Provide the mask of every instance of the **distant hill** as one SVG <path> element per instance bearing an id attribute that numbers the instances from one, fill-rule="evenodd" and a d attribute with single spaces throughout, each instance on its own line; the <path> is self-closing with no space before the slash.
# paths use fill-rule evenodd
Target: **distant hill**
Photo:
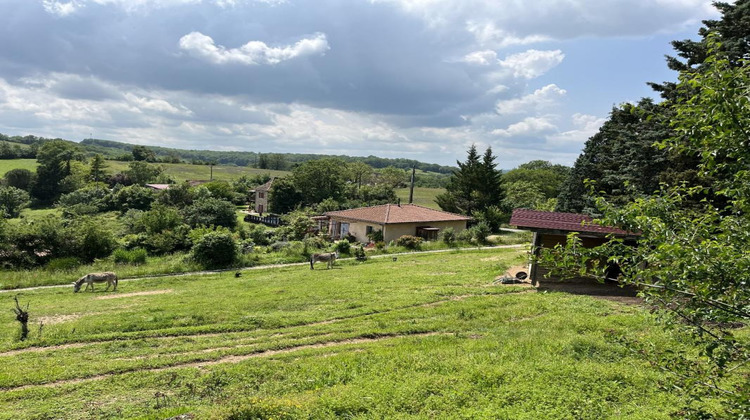
<path id="1" fill-rule="evenodd" d="M 333 157 L 349 162 L 361 161 L 375 168 L 381 168 L 392 166 L 403 169 L 410 169 L 414 166 L 421 171 L 445 174 L 450 174 L 454 168 L 449 166 L 420 162 L 402 158 L 392 159 L 373 156 L 363 157 L 354 157 L 342 155 L 331 155 L 284 153 L 263 153 L 235 151 L 188 150 L 155 146 L 146 146 L 151 150 L 161 159 L 170 158 L 174 161 L 199 162 L 212 162 L 225 165 L 230 164 L 267 169 L 288 170 L 296 164 L 311 160 Z M 111 159 L 117 159 L 130 154 L 137 145 L 109 140 L 95 139 L 85 139 L 80 143 L 88 152 L 99 153 Z"/>

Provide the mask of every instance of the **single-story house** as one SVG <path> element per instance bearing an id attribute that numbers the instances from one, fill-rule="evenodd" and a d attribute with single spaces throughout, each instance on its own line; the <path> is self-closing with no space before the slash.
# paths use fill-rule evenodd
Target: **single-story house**
<path id="1" fill-rule="evenodd" d="M 590 216 L 583 214 L 541 211 L 525 209 L 514 209 L 509 225 L 521 229 L 533 231 L 532 250 L 535 256 L 539 254 L 539 250 L 543 248 L 552 248 L 558 244 L 564 245 L 567 241 L 567 235 L 572 232 L 577 232 L 583 246 L 591 248 L 598 246 L 606 242 L 609 235 L 614 235 L 634 242 L 638 235 L 634 233 L 625 231 L 617 228 L 595 224 Z M 537 286 L 543 281 L 549 282 L 561 280 L 553 277 L 545 278 L 549 270 L 532 262 L 529 268 L 529 277 L 532 283 Z M 584 282 L 589 282 L 593 279 L 577 277 L 565 281 Z"/>
<path id="2" fill-rule="evenodd" d="M 268 203 L 270 190 L 274 181 L 273 177 L 272 179 L 265 183 L 257 187 L 252 191 L 254 195 L 254 208 L 255 212 L 261 215 L 265 212 L 269 211 L 269 207 Z"/>
<path id="3" fill-rule="evenodd" d="M 386 204 L 383 205 L 328 212 L 324 214 L 328 219 L 328 231 L 333 239 L 339 239 L 351 234 L 358 242 L 369 242 L 368 235 L 374 231 L 382 231 L 383 239 L 386 243 L 395 240 L 404 235 L 418 236 L 428 240 L 437 240 L 439 232 L 446 228 L 453 228 L 457 234 L 467 228 L 467 222 L 472 219 L 466 216 L 432 209 L 412 204 Z"/>

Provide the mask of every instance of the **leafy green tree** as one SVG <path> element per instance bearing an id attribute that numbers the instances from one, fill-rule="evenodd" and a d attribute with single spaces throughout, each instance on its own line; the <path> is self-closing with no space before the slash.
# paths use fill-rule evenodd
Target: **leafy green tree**
<path id="1" fill-rule="evenodd" d="M 130 185 L 132 186 L 123 187 L 113 192 L 112 201 L 114 208 L 124 213 L 131 209 L 142 210 L 149 210 L 155 199 L 155 194 L 152 189 L 136 185 Z"/>
<path id="2" fill-rule="evenodd" d="M 95 154 L 91 161 L 89 173 L 89 180 L 95 182 L 104 182 L 109 176 L 107 169 L 107 165 L 104 159 L 100 154 Z"/>
<path id="3" fill-rule="evenodd" d="M 385 185 L 393 189 L 398 188 L 404 187 L 406 185 L 407 175 L 406 171 L 392 166 L 388 166 L 377 171 L 378 183 Z"/>
<path id="4" fill-rule="evenodd" d="M 182 208 L 187 206 L 193 203 L 195 197 L 194 190 L 187 181 L 179 184 L 173 184 L 167 189 L 161 191 L 158 195 L 157 199 L 161 204 Z"/>
<path id="5" fill-rule="evenodd" d="M 347 173 L 346 164 L 342 160 L 333 158 L 322 159 L 305 162 L 300 165 L 293 170 L 292 180 L 296 188 L 302 195 L 304 203 L 308 205 L 316 204 L 327 198 L 332 198 L 339 201 L 344 195 Z M 276 190 L 276 185 L 274 185 L 274 193 Z"/>
<path id="6" fill-rule="evenodd" d="M 269 210 L 275 213 L 284 214 L 292 211 L 303 203 L 303 196 L 291 178 L 276 178 L 269 193 Z"/>
<path id="7" fill-rule="evenodd" d="M 156 156 L 154 151 L 144 146 L 139 145 L 133 147 L 132 152 L 132 156 L 134 161 L 156 162 Z"/>
<path id="8" fill-rule="evenodd" d="M 85 187 L 61 196 L 56 205 L 64 208 L 66 212 L 74 215 L 91 214 L 110 210 L 112 205 L 112 195 L 108 187 L 103 183 L 91 183 Z"/>
<path id="9" fill-rule="evenodd" d="M 30 197 L 27 191 L 11 186 L 0 186 L 0 217 L 5 218 L 15 218 L 19 216 L 21 212 L 30 202 Z"/>
<path id="10" fill-rule="evenodd" d="M 154 180 L 163 172 L 163 167 L 151 164 L 141 161 L 133 161 L 128 164 L 129 168 L 124 174 L 131 180 L 133 184 L 142 185 Z"/>
<path id="11" fill-rule="evenodd" d="M 347 163 L 348 177 L 349 181 L 353 184 L 357 186 L 357 189 L 361 188 L 363 184 L 367 185 L 371 180 L 373 172 L 373 168 L 371 166 L 359 161 L 354 162 Z"/>
<path id="12" fill-rule="evenodd" d="M 501 172 L 495 168 L 494 158 L 491 148 L 487 149 L 484 155 L 481 159 L 474 144 L 467 152 L 467 158 L 465 162 L 457 161 L 459 169 L 454 172 L 444 193 L 436 196 L 436 201 L 442 210 L 471 215 L 486 208 L 491 205 L 499 205 L 503 195 L 500 180 Z"/>
<path id="13" fill-rule="evenodd" d="M 37 168 L 37 179 L 31 189 L 32 196 L 41 203 L 52 203 L 57 199 L 62 191 L 61 184 L 64 179 L 72 173 L 71 167 L 73 161 L 80 160 L 84 157 L 78 147 L 70 142 L 59 140 L 53 140 L 44 143 L 39 149 L 37 155 L 37 159 L 39 166 Z"/>
<path id="14" fill-rule="evenodd" d="M 664 319 L 680 330 L 687 329 L 693 336 L 682 338 L 696 345 L 698 352 L 687 349 L 666 354 L 633 337 L 626 340 L 633 348 L 673 373 L 670 386 L 681 391 L 688 401 L 679 415 L 684 418 L 741 418 L 750 411 L 750 383 L 747 379 L 746 365 L 750 360 L 747 336 L 733 330 L 732 325 L 746 325 L 750 320 L 750 202 L 750 149 L 747 145 L 750 128 L 750 101 L 747 96 L 750 83 L 750 64 L 738 66 L 731 60 L 721 57 L 721 49 L 717 48 L 703 60 L 700 72 L 684 71 L 674 89 L 675 97 L 684 98 L 673 104 L 675 135 L 659 145 L 678 153 L 699 158 L 698 169 L 704 179 L 713 179 L 714 194 L 725 197 L 726 206 L 718 207 L 708 200 L 697 201 L 692 198 L 702 195 L 706 186 L 672 186 L 622 205 L 600 198 L 596 201 L 603 216 L 600 222 L 639 233 L 638 246 L 631 246 L 616 238 L 601 246 L 591 249 L 581 247 L 579 238 L 572 236 L 566 245 L 543 253 L 542 263 L 556 267 L 557 274 L 589 272 L 602 279 L 607 273 L 607 267 L 617 263 L 620 269 L 618 282 L 640 286 L 647 300 L 665 311 Z"/>
<path id="15" fill-rule="evenodd" d="M 547 199 L 537 184 L 527 181 L 521 180 L 506 185 L 505 189 L 506 195 L 505 199 L 503 201 L 503 206 L 508 209 L 511 210 L 518 208 L 537 209 L 545 204 Z"/>
<path id="16" fill-rule="evenodd" d="M 6 172 L 3 178 L 3 184 L 7 186 L 15 187 L 27 191 L 29 191 L 35 180 L 35 174 L 27 169 L 16 168 Z"/>
<path id="17" fill-rule="evenodd" d="M 183 210 L 183 215 L 185 220 L 191 227 L 210 226 L 222 226 L 231 229 L 235 229 L 238 223 L 234 205 L 230 202 L 216 198 L 208 197 L 209 198 L 198 199 L 191 205 Z"/>
<path id="18" fill-rule="evenodd" d="M 556 198 L 560 193 L 562 186 L 566 181 L 572 168 L 562 165 L 558 165 L 542 160 L 535 160 L 520 165 L 516 168 L 502 174 L 502 181 L 507 190 L 509 185 L 519 181 L 530 183 L 534 185 L 536 190 L 540 191 L 547 199 L 552 198 Z"/>

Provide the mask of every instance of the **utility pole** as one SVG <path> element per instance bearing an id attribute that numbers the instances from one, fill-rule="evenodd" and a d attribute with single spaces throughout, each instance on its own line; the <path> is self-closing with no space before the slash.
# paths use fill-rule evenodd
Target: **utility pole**
<path id="1" fill-rule="evenodd" d="M 412 170 L 410 186 L 409 203 L 409 204 L 413 204 L 413 197 L 415 181 L 415 174 L 416 166 L 413 166 Z"/>

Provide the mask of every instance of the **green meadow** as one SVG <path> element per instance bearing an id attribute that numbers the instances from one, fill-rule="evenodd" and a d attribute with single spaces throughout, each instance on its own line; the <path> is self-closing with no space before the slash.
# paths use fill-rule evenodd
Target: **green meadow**
<path id="1" fill-rule="evenodd" d="M 524 262 L 524 252 L 516 249 L 488 249 L 370 259 L 365 262 L 341 261 L 332 269 L 302 265 L 246 270 L 238 277 L 231 273 L 163 277 L 120 282 L 117 292 L 94 291 L 74 294 L 70 286 L 0 293 L 0 339 L 0 419 L 166 418 L 188 413 L 196 418 L 271 419 L 365 418 L 645 419 L 666 418 L 679 407 L 681 394 L 662 391 L 663 374 L 624 347 L 618 336 L 647 341 L 663 348 L 679 348 L 679 341 L 663 330 L 645 308 L 590 297 L 538 292 L 525 287 L 494 284 L 494 279 L 510 266 Z M 29 307 L 31 332 L 27 341 L 18 341 L 19 327 L 11 311 L 14 296 Z"/>
<path id="2" fill-rule="evenodd" d="M 435 197 L 440 194 L 445 192 L 445 189 L 441 188 L 426 188 L 414 187 L 413 203 L 425 207 L 440 210 L 440 208 L 435 201 Z M 401 188 L 396 190 L 397 195 L 402 203 L 408 203 L 410 192 L 410 188 Z"/>
<path id="3" fill-rule="evenodd" d="M 0 159 L 0 177 L 1 177 L 11 170 L 16 169 L 26 169 L 32 171 L 36 171 L 37 165 L 36 159 Z"/>

